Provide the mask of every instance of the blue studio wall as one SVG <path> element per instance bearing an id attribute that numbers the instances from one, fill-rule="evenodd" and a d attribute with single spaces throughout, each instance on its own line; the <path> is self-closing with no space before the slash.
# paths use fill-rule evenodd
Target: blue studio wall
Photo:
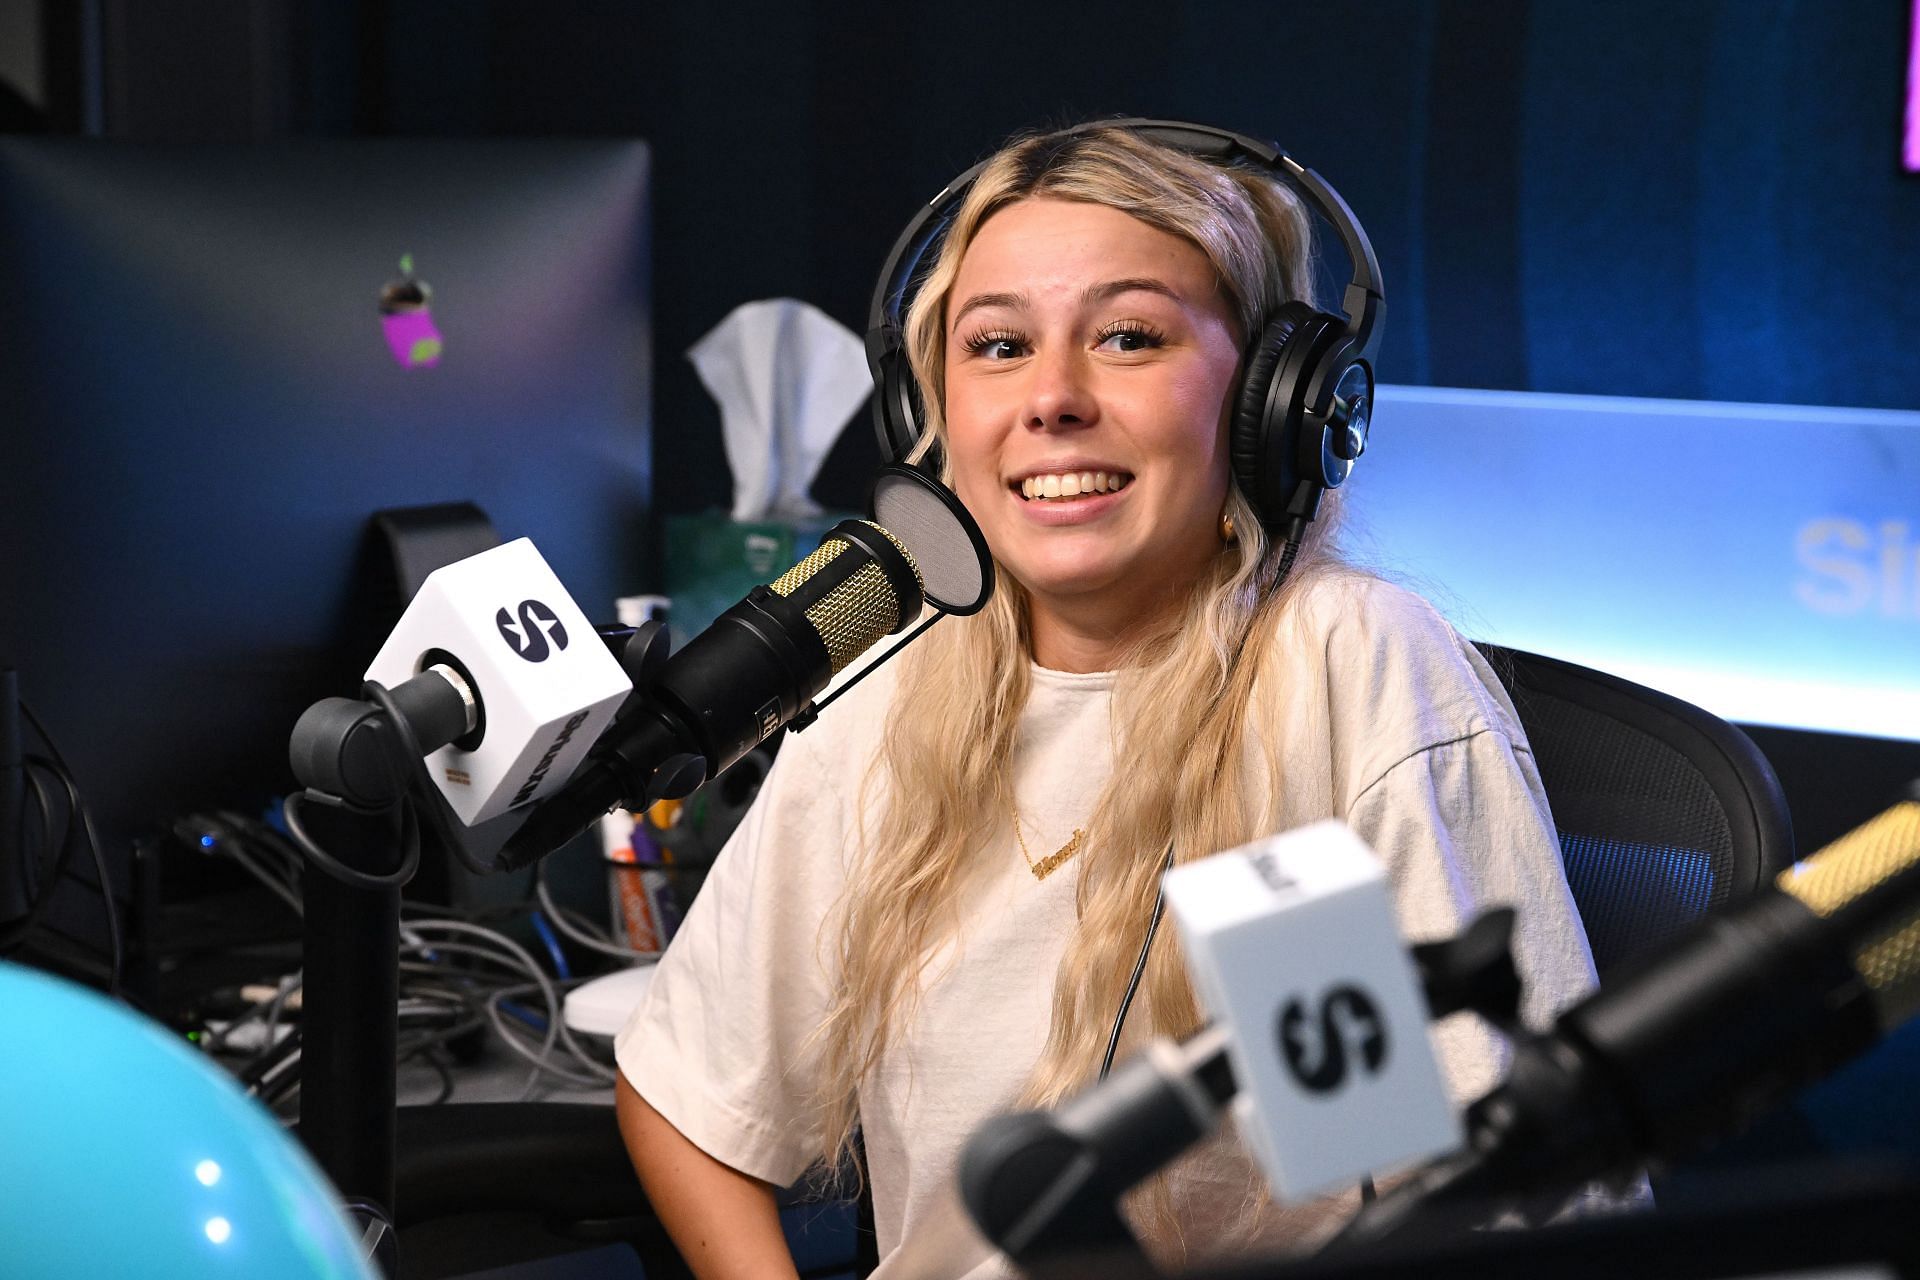
<path id="1" fill-rule="evenodd" d="M 725 501 L 715 410 L 678 354 L 742 300 L 782 294 L 808 298 L 857 329 L 884 250 L 918 203 L 1014 129 L 1116 112 L 1190 117 L 1270 135 L 1329 178 L 1362 216 L 1378 248 L 1390 302 L 1382 380 L 1419 385 L 1898 409 L 1919 408 L 1920 182 L 1897 164 L 1908 16 L 1905 0 L 1623 0 L 1603 5 L 1521 0 L 1213 0 L 1176 6 L 1127 0 L 1097 6 L 1027 5 L 1015 17 L 911 0 L 886 5 L 746 0 L 723 6 L 469 4 L 458 27 L 428 0 L 391 0 L 381 21 L 339 19 L 308 46 L 307 129 L 397 133 L 630 133 L 649 138 L 658 157 L 659 491 L 666 509 L 695 510 Z M 875 449 L 854 429 L 821 483 L 825 498 L 854 501 Z"/>

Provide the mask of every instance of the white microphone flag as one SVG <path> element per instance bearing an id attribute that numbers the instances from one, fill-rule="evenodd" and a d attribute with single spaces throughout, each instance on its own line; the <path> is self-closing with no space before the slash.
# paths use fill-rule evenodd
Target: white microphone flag
<path id="1" fill-rule="evenodd" d="M 436 570 L 425 581 L 365 674 L 391 688 L 450 655 L 471 679 L 481 705 L 480 740 L 464 750 L 460 741 L 426 756 L 428 772 L 460 821 L 470 827 L 540 798 L 563 785 L 614 718 L 632 685 L 625 672 L 530 540 L 521 538 Z"/>
<path id="2" fill-rule="evenodd" d="M 1365 843 L 1339 821 L 1327 820 L 1176 868 L 1163 877 L 1166 899 L 1179 928 L 1196 990 L 1210 1015 L 1230 1030 L 1229 1057 L 1239 1089 L 1233 1106 L 1242 1135 L 1282 1201 L 1296 1202 L 1459 1147 L 1463 1133 L 1438 1068 L 1424 995 L 1406 943 L 1399 935 L 1384 868 Z"/>

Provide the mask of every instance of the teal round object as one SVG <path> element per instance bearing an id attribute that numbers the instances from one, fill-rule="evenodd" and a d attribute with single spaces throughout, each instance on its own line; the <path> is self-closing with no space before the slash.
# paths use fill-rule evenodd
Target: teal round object
<path id="1" fill-rule="evenodd" d="M 0 1005 L 11 1032 L 0 1059 L 0 1273 L 25 1280 L 115 1276 L 170 1278 L 271 1277 L 293 1280 L 375 1280 L 337 1196 L 313 1161 L 276 1120 L 197 1050 L 151 1021 L 80 986 L 0 961 Z"/>

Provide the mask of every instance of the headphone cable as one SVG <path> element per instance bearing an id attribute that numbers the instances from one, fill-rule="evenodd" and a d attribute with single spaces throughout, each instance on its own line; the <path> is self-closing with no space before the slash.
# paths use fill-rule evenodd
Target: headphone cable
<path id="1" fill-rule="evenodd" d="M 1156 893 L 1156 899 L 1144 941 L 1116 1015 L 1105 1049 L 1098 1076 L 1099 1080 L 1105 1080 L 1110 1072 L 1127 1015 L 1139 987 L 1164 910 L 1164 891 Z M 1174 846 L 1170 841 L 1163 864 L 1163 874 L 1172 868 L 1174 857 Z"/>

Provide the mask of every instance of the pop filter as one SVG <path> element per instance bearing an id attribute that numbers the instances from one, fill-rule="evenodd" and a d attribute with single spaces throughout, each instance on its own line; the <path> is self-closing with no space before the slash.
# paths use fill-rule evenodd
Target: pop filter
<path id="1" fill-rule="evenodd" d="M 984 536 L 957 496 L 927 472 L 906 463 L 889 463 L 880 468 L 873 485 L 871 505 L 875 521 L 900 539 L 921 572 L 927 602 L 944 613 L 965 616 L 978 612 L 991 597 L 994 585 L 993 563 Z"/>

